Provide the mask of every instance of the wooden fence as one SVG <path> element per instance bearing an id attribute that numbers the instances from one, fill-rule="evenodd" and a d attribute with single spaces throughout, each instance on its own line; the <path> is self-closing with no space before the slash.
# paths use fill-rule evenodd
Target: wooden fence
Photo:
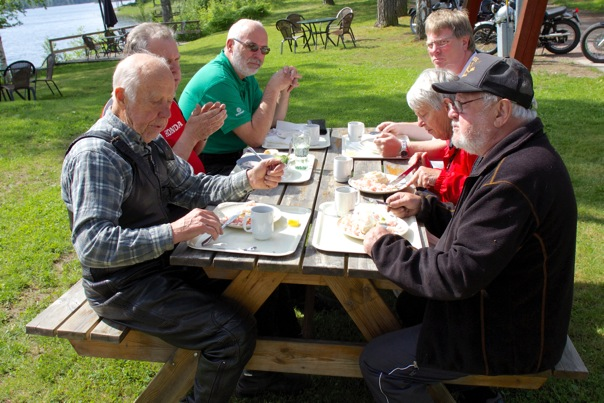
<path id="1" fill-rule="evenodd" d="M 91 57 L 87 57 L 83 59 L 75 57 L 74 59 L 73 54 L 79 51 L 86 54 L 87 47 L 84 43 L 82 36 L 86 35 L 98 41 L 105 41 L 105 30 L 57 38 L 48 39 L 50 52 L 56 55 L 57 64 L 66 63 L 75 61 L 79 62 L 89 60 L 108 60 L 113 59 L 108 55 L 101 55 L 99 52 L 99 58 Z M 171 27 L 176 33 L 177 39 L 184 36 L 189 39 L 193 37 L 197 37 L 201 36 L 200 20 L 190 20 L 184 21 L 162 23 Z M 119 30 L 126 33 L 137 25 L 115 28 L 110 28 L 113 32 Z M 72 57 L 62 57 L 62 55 L 70 55 L 71 53 Z"/>

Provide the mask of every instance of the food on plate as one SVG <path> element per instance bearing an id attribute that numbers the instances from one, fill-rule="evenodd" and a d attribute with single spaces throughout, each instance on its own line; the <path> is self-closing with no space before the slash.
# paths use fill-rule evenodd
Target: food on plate
<path id="1" fill-rule="evenodd" d="M 298 227 L 300 226 L 300 222 L 298 220 L 294 219 L 289 219 L 287 223 L 288 223 L 289 226 L 294 227 Z"/>
<path id="2" fill-rule="evenodd" d="M 382 225 L 389 231 L 394 234 L 403 235 L 407 232 L 408 226 L 404 220 L 400 219 L 389 212 L 382 206 L 377 206 L 359 205 L 354 210 L 338 220 L 338 226 L 343 233 L 349 236 L 359 239 L 363 239 L 369 230 L 377 225 Z"/>
<path id="3" fill-rule="evenodd" d="M 279 154 L 279 150 L 275 149 L 267 149 L 262 153 L 270 155 L 277 155 Z"/>
<path id="4" fill-rule="evenodd" d="M 229 226 L 239 228 L 243 228 L 243 224 L 247 214 L 247 226 L 251 225 L 251 207 L 256 205 L 256 201 L 248 201 L 241 206 L 242 208 L 238 216 Z M 228 220 L 229 216 L 224 216 L 220 221 L 224 223 Z"/>
<path id="5" fill-rule="evenodd" d="M 387 184 L 390 180 L 388 176 L 382 172 L 378 171 L 372 171 L 366 173 L 359 177 L 350 179 L 350 185 L 362 191 L 368 192 L 381 193 L 395 192 L 399 190 L 404 186 L 404 182 L 400 182 L 392 185 Z"/>

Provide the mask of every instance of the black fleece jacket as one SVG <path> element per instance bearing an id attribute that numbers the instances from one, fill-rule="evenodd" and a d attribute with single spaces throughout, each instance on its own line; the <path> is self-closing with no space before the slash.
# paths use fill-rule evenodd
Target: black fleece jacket
<path id="1" fill-rule="evenodd" d="M 417 359 L 420 366 L 452 370 L 466 373 L 491 375 L 532 373 L 551 368 L 559 361 L 566 341 L 572 302 L 577 214 L 576 202 L 569 175 L 560 157 L 549 143 L 540 120 L 536 119 L 511 133 L 491 150 L 486 157 L 478 159 L 465 185 L 454 214 L 434 199 L 423 198 L 420 218 L 435 235 L 442 235 L 434 248 L 413 249 L 403 238 L 388 234 L 378 240 L 372 250 L 373 258 L 380 272 L 410 293 L 429 298 L 417 349 Z"/>

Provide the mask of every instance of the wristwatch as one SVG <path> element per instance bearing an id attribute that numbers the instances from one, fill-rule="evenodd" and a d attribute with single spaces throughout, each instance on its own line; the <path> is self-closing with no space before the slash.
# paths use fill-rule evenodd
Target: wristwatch
<path id="1" fill-rule="evenodd" d="M 403 157 L 403 158 L 408 156 L 408 150 L 407 141 L 406 139 L 402 139 L 401 141 L 400 139 L 401 145 L 400 156 Z"/>

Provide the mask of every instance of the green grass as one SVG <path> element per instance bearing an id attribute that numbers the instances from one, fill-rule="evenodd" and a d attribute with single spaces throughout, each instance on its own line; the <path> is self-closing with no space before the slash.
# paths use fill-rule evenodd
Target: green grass
<path id="1" fill-rule="evenodd" d="M 118 402 L 134 400 L 159 368 L 159 364 L 79 357 L 66 340 L 25 335 L 25 324 L 60 295 L 80 277 L 70 241 L 66 211 L 61 200 L 59 183 L 61 163 L 65 149 L 71 140 L 92 126 L 111 91 L 111 76 L 115 62 L 57 66 L 55 78 L 65 97 L 53 97 L 46 88 L 39 88 L 38 102 L 0 102 L 0 173 L 0 306 L 0 401 L 23 402 Z M 579 78 L 536 71 L 534 75 L 539 111 L 551 140 L 567 164 L 574 184 L 579 210 L 575 298 L 569 333 L 591 372 L 586 381 L 551 380 L 539 391 L 503 390 L 507 402 L 604 402 L 604 263 L 603 243 L 604 239 L 604 168 L 601 124 L 604 107 L 604 77 L 592 73 L 596 78 Z M 301 122 L 311 118 L 325 118 L 329 127 L 341 127 L 351 120 L 360 120 L 370 127 L 384 120 L 410 120 L 414 117 L 405 104 L 405 93 L 420 72 L 431 65 L 423 46 L 410 35 L 407 17 L 400 18 L 401 26 L 382 29 L 374 28 L 376 1 L 347 1 L 355 11 L 354 32 L 359 42 L 357 48 L 328 48 L 293 54 L 287 48 L 279 54 L 280 36 L 273 26 L 277 19 L 297 10 L 307 18 L 334 14 L 341 7 L 324 5 L 319 1 L 273 1 L 273 14 L 265 20 L 272 50 L 258 76 L 262 85 L 282 65 L 296 65 L 303 76 L 300 87 L 293 92 L 287 120 Z M 271 396 L 255 399 L 233 399 L 237 402 L 371 402 L 362 380 L 313 376 L 312 386 L 302 395 L 290 398 Z M 192 75 L 219 52 L 226 38 L 224 33 L 209 36 L 182 46 L 183 87 Z M 317 315 L 315 328 L 321 337 L 330 338 L 345 333 L 353 340 L 360 337 L 343 314 Z M 583 9 L 602 10 L 602 0 L 558 2 Z"/>

